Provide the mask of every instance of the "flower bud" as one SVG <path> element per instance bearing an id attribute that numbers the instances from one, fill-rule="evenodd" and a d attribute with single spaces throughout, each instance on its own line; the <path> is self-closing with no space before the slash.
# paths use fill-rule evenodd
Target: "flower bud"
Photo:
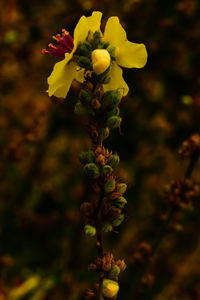
<path id="1" fill-rule="evenodd" d="M 93 71 L 98 75 L 104 73 L 108 68 L 110 65 L 111 60 L 110 55 L 106 49 L 95 49 L 92 53 L 92 61 Z"/>
<path id="2" fill-rule="evenodd" d="M 115 188 L 115 180 L 113 179 L 108 181 L 107 181 L 104 186 L 104 189 L 105 193 L 111 193 Z"/>
<path id="3" fill-rule="evenodd" d="M 80 115 L 82 115 L 87 114 L 87 110 L 84 105 L 80 102 L 78 101 L 75 106 L 74 110 L 75 114 Z"/>
<path id="4" fill-rule="evenodd" d="M 102 226 L 102 230 L 105 232 L 109 232 L 113 230 L 113 226 L 111 224 L 107 223 L 106 223 Z"/>
<path id="5" fill-rule="evenodd" d="M 89 178 L 93 179 L 97 179 L 100 175 L 100 171 L 98 167 L 95 163 L 89 163 L 84 166 L 84 171 Z"/>
<path id="6" fill-rule="evenodd" d="M 113 170 L 111 166 L 107 165 L 105 165 L 104 167 L 103 165 L 102 171 L 104 175 L 110 174 Z"/>
<path id="7" fill-rule="evenodd" d="M 114 204 L 116 204 L 114 205 L 120 208 L 125 208 L 123 207 L 127 204 L 127 200 L 123 197 L 118 197 L 120 198 L 117 198 Z"/>
<path id="8" fill-rule="evenodd" d="M 123 272 L 126 268 L 127 267 L 125 262 L 124 259 L 123 260 L 119 260 L 116 262 L 118 266 L 119 267 L 121 272 Z"/>
<path id="9" fill-rule="evenodd" d="M 107 163 L 109 163 L 107 164 L 114 168 L 119 164 L 120 160 L 119 156 L 116 154 L 114 154 L 110 156 Z"/>
<path id="10" fill-rule="evenodd" d="M 95 158 L 95 156 L 94 152 L 90 150 L 91 151 L 86 152 L 82 152 L 79 156 L 79 159 L 82 164 L 84 164 L 94 162 Z"/>
<path id="11" fill-rule="evenodd" d="M 109 117 L 106 123 L 106 125 L 110 128 L 116 128 L 120 126 L 122 119 L 121 117 L 115 116 L 111 116 L 113 117 Z"/>
<path id="12" fill-rule="evenodd" d="M 123 214 L 121 215 L 116 219 L 112 222 L 112 224 L 114 227 L 118 227 L 123 221 L 124 219 L 124 215 Z"/>
<path id="13" fill-rule="evenodd" d="M 121 100 L 121 95 L 119 91 L 117 90 L 110 90 L 106 92 L 105 92 L 103 96 L 102 103 L 103 103 L 103 107 L 104 109 L 107 108 L 113 108 L 119 104 Z"/>
<path id="14" fill-rule="evenodd" d="M 107 138 L 108 138 L 110 131 L 108 127 L 104 128 L 103 127 L 101 134 L 101 139 L 103 140 Z"/>
<path id="15" fill-rule="evenodd" d="M 119 275 L 120 271 L 120 270 L 119 266 L 118 266 L 114 264 L 113 263 L 110 272 L 109 270 L 108 276 L 110 279 L 114 279 L 115 278 Z"/>
<path id="16" fill-rule="evenodd" d="M 114 108 L 107 112 L 106 115 L 108 117 L 115 116 L 119 116 L 120 111 L 119 107 L 114 107 Z"/>
<path id="17" fill-rule="evenodd" d="M 77 59 L 77 65 L 81 67 L 82 68 L 83 68 L 87 70 L 92 70 L 92 65 L 91 60 L 87 57 L 83 56 L 79 56 Z"/>
<path id="18" fill-rule="evenodd" d="M 112 280 L 106 279 L 103 280 L 102 288 L 102 292 L 103 296 L 104 296 L 108 298 L 112 298 L 116 296 L 119 290 L 119 287 L 118 282 Z"/>
<path id="19" fill-rule="evenodd" d="M 79 97 L 80 101 L 84 104 L 88 104 L 91 103 L 93 96 L 92 91 L 88 89 L 82 89 L 80 92 Z"/>
<path id="20" fill-rule="evenodd" d="M 126 192 L 127 186 L 125 183 L 122 183 L 118 184 L 117 188 L 117 192 L 121 193 L 119 194 L 124 194 Z"/>
<path id="21" fill-rule="evenodd" d="M 101 104 L 98 99 L 94 98 L 94 100 L 93 98 L 91 104 L 93 109 L 98 110 L 101 106 Z"/>
<path id="22" fill-rule="evenodd" d="M 109 45 L 107 48 L 107 50 L 111 55 L 112 53 L 115 49 L 116 47 L 112 45 Z"/>
<path id="23" fill-rule="evenodd" d="M 85 225 L 84 227 L 84 231 L 86 235 L 91 236 L 91 237 L 96 235 L 96 228 L 93 226 L 89 225 Z"/>
<path id="24" fill-rule="evenodd" d="M 90 43 L 86 41 L 87 42 L 81 43 L 80 44 L 77 49 L 78 54 L 81 56 L 83 56 L 90 57 L 92 49 L 92 47 Z"/>

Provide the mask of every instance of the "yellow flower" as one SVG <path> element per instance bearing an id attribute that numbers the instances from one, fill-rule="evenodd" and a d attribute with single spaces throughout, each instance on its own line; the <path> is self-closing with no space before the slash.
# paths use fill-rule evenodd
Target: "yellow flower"
<path id="1" fill-rule="evenodd" d="M 129 89 L 123 78 L 120 66 L 130 68 L 141 68 L 146 64 L 147 58 L 147 53 L 144 44 L 137 44 L 129 42 L 127 39 L 126 33 L 119 21 L 118 17 L 110 17 L 107 22 L 104 33 L 103 40 L 104 41 L 115 47 L 114 54 L 116 58 L 116 62 L 112 62 L 110 71 L 108 75 L 111 79 L 109 83 L 103 85 L 104 91 L 119 89 L 124 96 L 128 93 Z M 82 16 L 79 21 L 74 31 L 74 46 L 71 53 L 65 53 L 65 58 L 61 61 L 55 64 L 54 68 L 51 74 L 48 78 L 49 87 L 48 92 L 49 96 L 55 95 L 57 97 L 65 98 L 74 78 L 80 82 L 84 82 L 84 69 L 81 69 L 72 58 L 80 42 L 85 42 L 90 32 L 100 31 L 100 28 L 102 13 L 95 10 L 90 17 Z M 93 71 L 97 74 L 102 74 L 110 64 L 110 55 L 105 49 L 102 60 L 102 55 L 97 52 L 101 49 L 95 49 L 92 54 Z"/>

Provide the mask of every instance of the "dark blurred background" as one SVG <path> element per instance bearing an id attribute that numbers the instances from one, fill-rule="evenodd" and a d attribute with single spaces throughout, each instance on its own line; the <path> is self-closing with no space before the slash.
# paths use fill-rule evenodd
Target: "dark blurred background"
<path id="1" fill-rule="evenodd" d="M 41 54 L 41 48 L 46 48 L 52 37 L 65 27 L 73 36 L 73 30 L 78 20 L 83 14 L 90 15 L 93 10 L 103 11 L 103 27 L 108 16 L 117 15 L 127 32 L 129 41 L 145 43 L 149 56 L 147 65 L 142 69 L 124 70 L 124 77 L 130 88 L 128 96 L 123 99 L 121 106 L 123 120 L 122 127 L 122 135 L 116 130 L 105 144 L 108 148 L 118 152 L 122 161 L 117 173 L 128 185 L 126 196 L 128 200 L 127 218 L 117 233 L 108 234 L 105 240 L 105 248 L 114 252 L 116 257 L 125 259 L 128 265 L 127 271 L 121 275 L 119 299 L 191 300 L 200 299 L 200 207 L 198 202 L 187 209 L 178 213 L 166 231 L 160 233 L 159 229 L 162 224 L 159 216 L 165 214 L 166 204 L 164 203 L 162 190 L 163 186 L 172 180 L 183 178 L 189 161 L 179 157 L 178 150 L 183 140 L 199 130 L 200 94 L 200 4 L 198 0 L 100 0 L 42 0 L 2 0 L 0 4 L 0 79 L 0 151 L 1 155 L 0 168 L 0 300 L 65 300 L 84 299 L 84 291 L 97 280 L 96 275 L 87 271 L 87 265 L 93 261 L 96 254 L 95 239 L 85 237 L 82 232 L 83 222 L 79 212 L 79 206 L 83 199 L 87 199 L 87 190 L 83 183 L 82 170 L 78 160 L 79 153 L 89 147 L 89 140 L 73 111 L 79 88 L 77 83 L 73 84 L 66 101 L 56 101 L 47 97 L 47 80 L 57 59 Z M 134 256 L 140 243 L 151 243 L 161 234 L 159 247 L 149 262 L 140 262 L 148 264 L 145 270 L 143 266 L 135 264 Z M 194 182 L 199 182 L 200 178 L 197 165 L 193 176 Z"/>

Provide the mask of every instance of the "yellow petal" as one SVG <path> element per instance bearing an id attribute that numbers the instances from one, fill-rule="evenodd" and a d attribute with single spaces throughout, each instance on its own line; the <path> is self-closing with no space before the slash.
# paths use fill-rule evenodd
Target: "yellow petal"
<path id="1" fill-rule="evenodd" d="M 51 74 L 48 78 L 48 82 L 49 86 L 48 92 L 49 96 L 53 95 L 59 98 L 65 98 L 68 92 L 72 82 L 76 75 L 76 70 L 77 66 L 75 62 L 72 62 L 68 64 L 66 63 L 66 59 L 63 60 L 55 64 L 54 68 Z"/>
<path id="2" fill-rule="evenodd" d="M 89 28 L 88 22 L 86 17 L 84 16 L 82 16 L 79 20 L 75 28 L 74 33 L 74 43 L 73 54 L 76 50 L 77 46 L 79 42 L 82 42 L 86 40 L 88 34 Z"/>
<path id="3" fill-rule="evenodd" d="M 94 11 L 90 17 L 87 17 L 87 18 L 89 29 L 90 30 L 94 33 L 95 31 L 99 31 L 100 29 L 102 14 L 102 13 L 98 11 Z"/>
<path id="4" fill-rule="evenodd" d="M 123 28 L 119 22 L 119 21 L 118 17 L 110 17 L 107 22 L 105 27 L 104 36 L 104 40 L 108 42 L 112 45 L 118 47 L 127 40 L 127 37 L 126 32 Z"/>
<path id="5" fill-rule="evenodd" d="M 103 85 L 104 91 L 113 90 L 119 90 L 120 93 L 121 91 L 122 96 L 126 96 L 129 90 L 129 88 L 125 81 L 124 80 L 122 74 L 123 73 L 121 68 L 115 63 L 111 66 L 111 69 L 109 75 L 109 76 L 111 79 L 109 83 Z"/>
<path id="6" fill-rule="evenodd" d="M 145 45 L 143 44 L 131 43 L 133 42 L 125 41 L 120 47 L 119 45 L 118 53 L 116 57 L 116 60 L 119 65 L 128 68 L 141 68 L 146 64 L 147 60 L 147 53 Z"/>
<path id="7" fill-rule="evenodd" d="M 76 77 L 75 78 L 78 82 L 83 83 L 85 81 L 84 74 L 85 69 L 79 68 L 77 67 Z"/>

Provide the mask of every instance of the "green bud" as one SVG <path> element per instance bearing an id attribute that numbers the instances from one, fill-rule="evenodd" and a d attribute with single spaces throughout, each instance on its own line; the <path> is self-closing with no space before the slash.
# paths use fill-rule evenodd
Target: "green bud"
<path id="1" fill-rule="evenodd" d="M 115 188 L 115 180 L 113 179 L 108 181 L 107 181 L 104 186 L 104 189 L 105 193 L 111 193 Z"/>
<path id="2" fill-rule="evenodd" d="M 103 165 L 102 171 L 104 175 L 110 174 L 113 170 L 111 166 L 107 165 L 105 165 L 104 167 Z"/>
<path id="3" fill-rule="evenodd" d="M 116 154 L 114 154 L 110 156 L 107 163 L 109 163 L 107 164 L 114 168 L 119 164 L 120 160 L 119 156 Z"/>
<path id="4" fill-rule="evenodd" d="M 91 236 L 91 237 L 96 235 L 96 228 L 93 226 L 89 225 L 85 225 L 84 227 L 84 231 L 86 235 Z"/>
<path id="5" fill-rule="evenodd" d="M 122 223 L 124 219 L 124 215 L 123 214 L 121 215 L 116 219 L 113 221 L 112 220 L 112 225 L 115 227 L 117 227 Z"/>
<path id="6" fill-rule="evenodd" d="M 82 115 L 87 114 L 87 110 L 84 105 L 80 102 L 78 101 L 75 106 L 74 110 L 75 114 L 80 115 Z"/>
<path id="7" fill-rule="evenodd" d="M 125 183 L 120 183 L 119 185 L 118 183 L 117 192 L 119 192 L 120 194 L 124 194 L 126 192 L 127 186 Z"/>
<path id="8" fill-rule="evenodd" d="M 83 104 L 87 104 L 91 103 L 93 96 L 92 91 L 88 89 L 84 90 L 85 89 L 82 89 L 79 94 L 79 98 L 80 100 Z"/>
<path id="9" fill-rule="evenodd" d="M 113 279 L 117 277 L 120 273 L 120 269 L 117 265 L 113 264 L 112 265 L 110 272 L 109 270 L 108 277 L 111 279 Z"/>
<path id="10" fill-rule="evenodd" d="M 106 92 L 105 92 L 103 96 L 102 103 L 103 103 L 103 107 L 104 109 L 107 108 L 113 108 L 119 104 L 121 100 L 121 95 L 119 91 L 117 90 L 110 90 Z"/>
<path id="11" fill-rule="evenodd" d="M 117 296 L 117 294 L 119 290 L 119 286 L 118 282 L 111 280 L 107 279 L 103 279 L 102 288 L 102 292 L 103 296 L 107 297 L 108 298 L 112 298 L 116 296 Z"/>
<path id="12" fill-rule="evenodd" d="M 87 57 L 83 56 L 79 56 L 77 60 L 77 65 L 81 67 L 81 68 L 85 68 L 87 70 L 92 70 L 92 64 L 91 60 Z"/>
<path id="13" fill-rule="evenodd" d="M 112 110 L 108 111 L 107 115 L 106 113 L 107 117 L 115 116 L 119 116 L 120 111 L 119 107 L 114 107 Z"/>
<path id="14" fill-rule="evenodd" d="M 107 47 L 107 50 L 111 55 L 112 53 L 115 49 L 117 47 L 110 45 Z"/>
<path id="15" fill-rule="evenodd" d="M 77 51 L 79 55 L 84 56 L 91 57 L 92 46 L 91 45 L 89 42 L 83 42 L 85 43 L 80 43 L 80 45 L 78 47 Z"/>
<path id="16" fill-rule="evenodd" d="M 84 166 L 84 171 L 86 174 L 86 175 L 92 179 L 97 179 L 100 175 L 100 171 L 98 166 L 94 163 L 89 163 Z"/>
<path id="17" fill-rule="evenodd" d="M 95 156 L 94 152 L 90 150 L 91 151 L 86 152 L 82 152 L 79 156 L 79 159 L 82 164 L 84 164 L 94 162 L 95 158 Z"/>
<path id="18" fill-rule="evenodd" d="M 103 42 L 102 44 L 102 48 L 107 48 L 109 45 L 109 43 L 107 42 Z"/>
<path id="19" fill-rule="evenodd" d="M 97 48 L 97 47 L 101 46 L 102 40 L 101 42 L 102 38 L 100 31 L 95 31 L 93 35 L 93 47 Z"/>
<path id="20" fill-rule="evenodd" d="M 123 207 L 127 204 L 127 200 L 123 197 L 118 197 L 120 198 L 117 198 L 115 202 L 115 206 L 119 207 L 120 208 L 125 208 Z"/>
<path id="21" fill-rule="evenodd" d="M 113 226 L 111 224 L 107 223 L 105 223 L 104 225 L 103 223 L 102 230 L 105 232 L 111 232 L 113 230 Z"/>
<path id="22" fill-rule="evenodd" d="M 116 128 L 120 126 L 122 119 L 121 117 L 115 116 L 111 116 L 113 117 L 109 117 L 107 120 L 106 125 L 110 128 Z"/>
<path id="23" fill-rule="evenodd" d="M 104 128 L 103 127 L 101 134 L 101 139 L 103 140 L 109 137 L 109 135 L 110 131 L 108 127 Z"/>

